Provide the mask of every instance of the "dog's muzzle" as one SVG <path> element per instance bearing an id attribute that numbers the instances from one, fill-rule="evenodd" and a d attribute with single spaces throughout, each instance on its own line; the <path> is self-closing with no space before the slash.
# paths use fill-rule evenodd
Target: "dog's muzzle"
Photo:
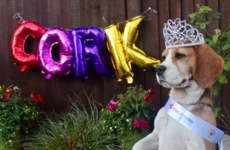
<path id="1" fill-rule="evenodd" d="M 157 75 L 159 76 L 163 74 L 167 68 L 163 65 L 158 65 L 160 66 L 157 66 L 155 70 L 156 70 Z"/>

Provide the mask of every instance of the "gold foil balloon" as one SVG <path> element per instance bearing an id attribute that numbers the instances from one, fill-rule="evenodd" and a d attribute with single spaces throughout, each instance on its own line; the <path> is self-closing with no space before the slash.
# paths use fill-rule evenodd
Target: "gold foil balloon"
<path id="1" fill-rule="evenodd" d="M 128 83 L 130 84 L 134 81 L 132 77 L 134 76 L 133 72 L 132 74 L 131 63 L 134 63 L 145 71 L 146 69 L 151 67 L 155 67 L 161 63 L 159 62 L 161 61 L 146 55 L 143 51 L 135 46 L 135 43 L 138 36 L 139 31 L 138 29 L 140 26 L 141 22 L 144 18 L 145 17 L 140 15 L 132 19 L 125 22 L 125 27 L 122 36 L 119 30 L 119 24 L 115 25 L 111 25 L 105 28 L 105 31 L 107 36 L 107 40 L 108 48 L 112 55 L 112 60 L 114 68 L 115 68 L 118 81 L 120 81 L 125 78 L 126 78 Z"/>
<path id="2" fill-rule="evenodd" d="M 133 81 L 133 74 L 131 70 L 131 64 L 128 64 L 128 56 L 123 47 L 122 44 L 121 34 L 119 30 L 119 24 L 115 25 L 111 25 L 105 28 L 105 33 L 106 31 L 108 49 L 112 55 L 111 59 L 112 61 L 112 63 L 116 72 L 116 75 L 118 79 L 118 81 L 122 81 L 122 79 L 126 78 L 128 83 L 132 83 Z"/>

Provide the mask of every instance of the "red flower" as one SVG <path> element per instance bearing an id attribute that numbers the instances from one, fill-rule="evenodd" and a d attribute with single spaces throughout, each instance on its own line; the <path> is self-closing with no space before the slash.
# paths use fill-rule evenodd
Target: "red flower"
<path id="1" fill-rule="evenodd" d="M 137 119 L 135 119 L 133 125 L 137 128 L 141 127 L 140 126 L 140 121 Z"/>
<path id="2" fill-rule="evenodd" d="M 151 97 L 149 93 L 145 98 L 144 101 L 145 102 L 151 102 Z"/>
<path id="3" fill-rule="evenodd" d="M 119 98 L 121 97 L 117 96 L 116 99 L 118 101 L 121 99 Z"/>
<path id="4" fill-rule="evenodd" d="M 31 94 L 31 98 L 36 102 L 39 102 L 40 101 L 44 103 L 44 97 L 41 95 L 40 94 L 36 95 L 35 94 Z"/>
<path id="5" fill-rule="evenodd" d="M 8 100 L 11 93 L 10 92 L 6 92 L 4 96 L 4 100 L 2 101 L 4 101 Z"/>
<path id="6" fill-rule="evenodd" d="M 72 138 L 71 136 L 70 141 L 69 148 L 72 148 Z"/>
<path id="7" fill-rule="evenodd" d="M 17 93 L 16 91 L 17 95 L 21 94 L 21 96 L 25 95 L 25 92 L 21 92 L 17 91 Z"/>
<path id="8" fill-rule="evenodd" d="M 157 105 L 153 105 L 154 108 L 157 109 L 158 109 L 158 106 Z"/>
<path id="9" fill-rule="evenodd" d="M 4 95 L 4 100 L 2 101 L 4 101 L 8 100 L 10 95 L 11 95 L 12 88 L 11 88 L 8 90 L 7 91 Z"/>
<path id="10" fill-rule="evenodd" d="M 146 120 L 142 120 L 140 121 L 141 127 L 141 128 L 146 129 L 148 126 L 148 124 Z"/>
<path id="11" fill-rule="evenodd" d="M 112 112 L 114 108 L 114 105 L 110 103 L 108 103 L 108 108 L 110 112 Z"/>
<path id="12" fill-rule="evenodd" d="M 154 91 L 151 87 L 149 90 L 149 93 L 154 94 L 155 93 L 155 89 Z"/>
<path id="13" fill-rule="evenodd" d="M 42 95 L 38 94 L 38 96 L 37 96 L 39 100 L 40 101 L 44 103 L 45 103 L 44 98 Z"/>

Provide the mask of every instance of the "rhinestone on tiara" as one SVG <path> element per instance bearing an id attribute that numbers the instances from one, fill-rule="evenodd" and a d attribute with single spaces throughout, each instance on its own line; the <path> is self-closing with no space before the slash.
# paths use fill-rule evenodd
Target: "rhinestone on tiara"
<path id="1" fill-rule="evenodd" d="M 190 46 L 205 44 L 203 34 L 199 32 L 196 28 L 194 28 L 189 24 L 186 23 L 186 20 L 181 21 L 178 17 L 174 22 L 171 19 L 167 21 L 168 22 L 164 24 L 163 33 L 165 40 L 165 42 L 166 48 L 181 47 Z"/>

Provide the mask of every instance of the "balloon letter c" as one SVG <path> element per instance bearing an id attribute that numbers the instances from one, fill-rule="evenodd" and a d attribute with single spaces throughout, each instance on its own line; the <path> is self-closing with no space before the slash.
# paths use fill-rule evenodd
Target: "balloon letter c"
<path id="1" fill-rule="evenodd" d="M 25 53 L 24 49 L 24 45 L 27 38 L 27 37 L 31 36 L 34 38 L 40 37 L 41 36 L 45 33 L 46 29 L 39 24 L 35 23 L 32 21 L 26 22 L 28 21 L 22 21 L 16 28 L 12 38 L 11 45 L 11 53 L 16 65 L 17 64 L 20 68 L 20 71 L 24 71 L 27 69 L 35 67 L 37 64 L 38 66 L 38 59 L 37 55 L 33 54 L 34 53 L 29 54 Z"/>

